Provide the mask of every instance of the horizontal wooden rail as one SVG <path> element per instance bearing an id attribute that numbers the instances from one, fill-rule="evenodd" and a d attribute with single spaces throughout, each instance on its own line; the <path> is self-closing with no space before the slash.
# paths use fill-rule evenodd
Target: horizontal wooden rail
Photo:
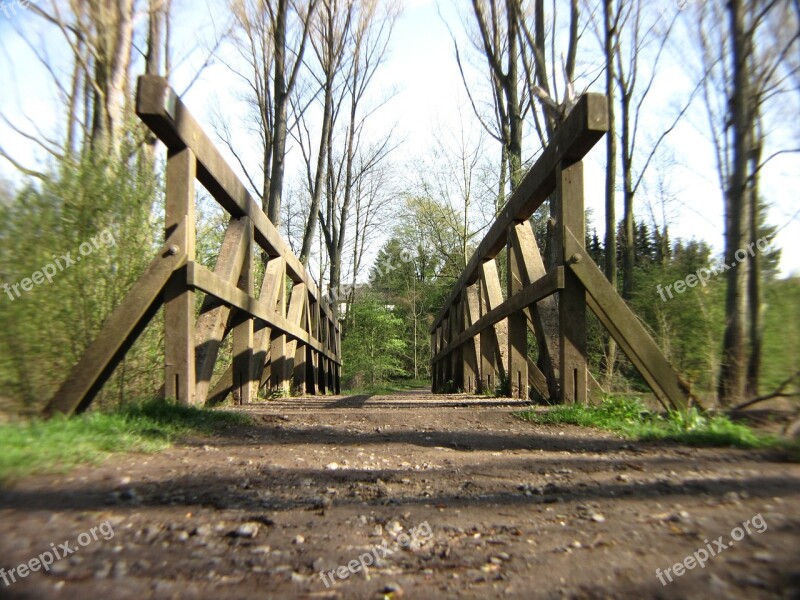
<path id="1" fill-rule="evenodd" d="M 325 348 L 322 344 L 310 337 L 308 333 L 285 317 L 256 300 L 245 292 L 232 284 L 222 279 L 209 269 L 197 263 L 188 263 L 186 281 L 188 286 L 198 289 L 218 299 L 227 305 L 237 308 L 270 328 L 304 344 L 323 354 L 326 358 L 340 364 L 339 358 Z"/>
<path id="2" fill-rule="evenodd" d="M 442 349 L 433 357 L 432 361 L 439 361 L 489 327 L 498 323 L 512 314 L 522 310 L 557 292 L 564 287 L 564 267 L 557 267 L 540 279 L 526 287 L 498 306 L 489 311 L 468 328 L 456 336 L 446 347 Z"/>
<path id="3" fill-rule="evenodd" d="M 294 255 L 264 212 L 229 166 L 217 148 L 166 81 L 160 77 L 146 75 L 139 78 L 138 87 L 136 113 L 143 121 L 172 152 L 186 148 L 191 149 L 197 160 L 197 179 L 222 206 L 234 217 L 248 216 L 254 225 L 256 243 L 272 257 L 283 257 L 286 261 L 287 273 L 294 283 L 305 283 L 311 297 L 319 300 L 319 291 L 302 264 Z M 329 306 L 321 303 L 327 317 L 333 320 Z M 337 332 L 339 328 L 338 321 L 335 325 Z"/>

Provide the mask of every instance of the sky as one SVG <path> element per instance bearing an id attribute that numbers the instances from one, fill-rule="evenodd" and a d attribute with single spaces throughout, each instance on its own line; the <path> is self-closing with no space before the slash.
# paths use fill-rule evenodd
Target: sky
<path id="1" fill-rule="evenodd" d="M 445 21 L 463 44 L 461 19 L 468 15 L 469 5 L 465 0 L 408 0 L 394 31 L 386 63 L 381 69 L 375 88 L 379 96 L 393 90 L 396 94 L 374 116 L 371 126 L 376 133 L 394 130 L 399 142 L 391 161 L 402 171 L 421 156 L 428 156 L 442 130 L 457 131 L 463 122 L 474 136 L 479 126 L 473 115 L 457 68 L 451 36 Z M 672 239 L 705 239 L 716 252 L 721 252 L 723 237 L 722 201 L 713 160 L 712 148 L 705 133 L 704 117 L 699 102 L 668 138 L 668 151 L 676 164 L 665 172 L 665 180 L 674 198 L 666 213 Z M 47 134 L 56 135 L 55 93 L 49 77 L 33 57 L 27 44 L 15 29 L 36 46 L 43 44 L 49 51 L 52 63 L 59 69 L 57 33 L 42 27 L 36 18 L 22 10 L 9 18 L 0 13 L 0 85 L 4 91 L 0 99 L 0 110 L 17 125 L 32 131 L 34 121 Z M 782 275 L 800 275 L 800 221 L 797 198 L 800 181 L 800 155 L 790 154 L 773 160 L 762 172 L 762 186 L 769 205 L 769 223 L 780 228 L 774 243 L 783 250 L 781 263 Z M 183 99 L 209 133 L 213 106 L 223 106 L 227 115 L 236 81 L 222 64 L 212 64 Z M 665 63 L 650 98 L 644 125 L 655 131 L 669 121 L 676 108 L 676 100 L 692 86 L 681 64 L 676 61 Z M 601 141 L 585 159 L 585 185 L 586 207 L 592 211 L 592 224 L 603 237 L 605 144 Z M 176 38 L 176 53 L 179 57 L 203 37 L 210 38 L 222 24 L 213 6 L 186 12 Z M 0 122 L 0 145 L 28 166 L 42 161 L 41 151 Z M 205 57 L 197 50 L 177 67 L 172 83 L 177 90 L 183 90 Z M 7 162 L 0 159 L 0 177 L 19 182 L 19 176 Z M 651 215 L 645 203 L 647 194 L 640 195 L 636 217 L 650 221 Z M 590 31 L 586 33 L 582 53 L 595 51 L 596 42 Z M 499 150 L 491 139 L 483 146 L 490 159 L 499 155 Z M 770 134 L 773 140 L 787 135 L 776 126 Z M 587 90 L 602 93 L 602 79 Z M 617 215 L 622 215 L 621 194 L 617 194 Z M 577 89 L 582 92 L 587 81 L 578 81 Z M 528 158 L 534 149 L 529 146 L 524 153 Z M 583 53 L 578 64 L 591 58 Z M 649 183 L 654 183 L 656 173 L 653 169 Z M 197 5 L 183 0 L 184 8 Z M 237 142 L 245 143 L 243 137 L 234 137 Z"/>

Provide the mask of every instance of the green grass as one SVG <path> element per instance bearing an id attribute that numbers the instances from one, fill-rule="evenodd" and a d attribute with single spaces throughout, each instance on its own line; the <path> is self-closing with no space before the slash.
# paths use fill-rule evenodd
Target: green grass
<path id="1" fill-rule="evenodd" d="M 79 464 L 99 462 L 112 453 L 135 452 L 156 452 L 167 447 L 180 437 L 193 433 L 210 433 L 249 423 L 250 419 L 244 415 L 183 406 L 161 400 L 153 400 L 144 403 L 132 404 L 111 412 L 94 412 L 70 418 L 56 417 L 49 420 L 35 419 L 23 422 L 0 425 L 0 485 L 33 474 L 64 472 Z"/>
<path id="2" fill-rule="evenodd" d="M 704 415 L 695 408 L 684 411 L 672 411 L 664 415 L 648 411 L 639 399 L 608 397 L 598 406 L 563 405 L 552 407 L 545 412 L 528 411 L 516 414 L 519 418 L 541 424 L 569 424 L 603 429 L 619 433 L 626 437 L 642 440 L 659 440 L 672 441 L 691 446 L 714 446 L 752 448 L 785 447 L 788 443 L 776 437 L 758 434 L 745 425 L 734 422 L 722 415 Z"/>
<path id="3" fill-rule="evenodd" d="M 384 382 L 373 385 L 367 385 L 359 387 L 342 390 L 342 395 L 388 395 L 413 389 L 430 388 L 430 381 L 408 379 L 410 380 L 400 380 L 392 382 Z"/>

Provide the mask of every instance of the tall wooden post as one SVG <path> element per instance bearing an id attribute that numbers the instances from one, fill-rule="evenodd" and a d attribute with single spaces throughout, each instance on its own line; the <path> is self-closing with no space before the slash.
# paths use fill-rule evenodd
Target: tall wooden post
<path id="1" fill-rule="evenodd" d="M 526 313 L 521 310 L 510 315 L 508 319 L 508 375 L 510 386 L 510 395 L 515 398 L 528 399 L 528 367 L 527 344 L 528 323 Z M 511 241 L 515 236 L 513 230 L 508 233 L 508 261 L 507 290 L 509 298 L 520 291 L 526 283 L 525 264 L 525 259 Z M 523 229 L 528 227 L 528 223 L 526 222 L 512 224 L 509 229 Z"/>
<path id="2" fill-rule="evenodd" d="M 165 309 L 165 396 L 186 405 L 194 404 L 196 380 L 195 365 L 195 293 L 187 286 L 185 269 L 178 269 L 170 279 L 164 291 Z M 166 239 L 172 238 L 174 245 L 167 249 L 172 254 L 186 253 L 186 260 L 192 263 L 195 259 L 195 193 L 196 159 L 192 151 L 187 148 L 169 154 L 167 165 L 165 227 Z"/>
<path id="3" fill-rule="evenodd" d="M 480 383 L 480 371 L 478 363 L 479 345 L 478 335 L 465 343 L 462 349 L 462 368 L 464 384 L 464 391 L 468 393 L 474 393 L 479 389 Z M 476 285 L 471 285 L 465 289 L 465 293 L 462 299 L 463 327 L 465 329 L 469 327 L 478 319 L 479 307 L 478 290 Z"/>
<path id="4" fill-rule="evenodd" d="M 233 344 L 233 385 L 232 392 L 235 403 L 241 405 L 249 402 L 254 398 L 253 373 L 253 320 L 247 314 L 237 310 L 234 315 Z M 253 279 L 253 224 L 248 217 L 246 225 L 244 261 L 238 283 L 238 287 L 250 296 L 252 295 Z"/>
<path id="5" fill-rule="evenodd" d="M 565 287 L 559 294 L 560 348 L 560 369 L 562 402 L 585 404 L 587 399 L 586 324 L 586 290 L 571 269 L 565 269 Z M 556 246 L 561 255 L 557 264 L 568 264 L 587 259 L 585 251 L 573 253 L 569 256 L 565 256 L 564 246 L 566 238 L 565 228 L 572 232 L 580 241 L 582 247 L 585 236 L 585 224 L 583 186 L 583 162 L 578 162 L 566 168 L 560 167 L 556 171 L 557 181 L 556 197 L 559 204 L 558 210 L 559 222 L 557 229 L 559 236 Z"/>
<path id="6" fill-rule="evenodd" d="M 271 387 L 274 392 L 280 395 L 289 395 L 289 380 L 287 376 L 286 357 L 286 336 L 282 333 L 278 331 L 273 331 L 271 336 L 270 353 L 270 363 Z M 281 261 L 280 268 L 280 272 L 276 282 L 278 289 L 278 296 L 276 304 L 276 309 L 279 315 L 286 317 L 286 289 L 285 262 Z"/>

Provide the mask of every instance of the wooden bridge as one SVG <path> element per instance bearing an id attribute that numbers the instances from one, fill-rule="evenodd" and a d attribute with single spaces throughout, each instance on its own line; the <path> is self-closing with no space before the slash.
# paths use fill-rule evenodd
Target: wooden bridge
<path id="1" fill-rule="evenodd" d="M 232 393 L 236 404 L 248 403 L 262 387 L 283 394 L 320 394 L 340 392 L 340 330 L 337 318 L 300 261 L 291 252 L 275 228 L 178 97 L 161 77 L 143 76 L 138 83 L 137 114 L 167 148 L 165 244 L 109 319 L 44 411 L 48 414 L 84 411 L 136 339 L 163 305 L 165 322 L 165 396 L 190 405 L 216 405 Z M 505 384 L 511 397 L 527 400 L 531 392 L 550 401 L 583 403 L 602 392 L 586 366 L 586 308 L 590 308 L 628 356 L 664 407 L 683 408 L 694 402 L 689 389 L 650 336 L 585 251 L 583 157 L 607 131 L 607 101 L 603 95 L 584 95 L 510 198 L 473 255 L 431 327 L 433 391 L 486 392 Z M 198 180 L 231 217 L 213 271 L 195 260 L 195 185 Z M 528 218 L 549 197 L 554 204 L 552 267 L 546 268 Z M 233 362 L 213 383 L 212 378 L 224 339 L 232 334 Z M 496 257 L 507 248 L 507 293 L 503 296 Z M 260 286 L 255 286 L 255 250 L 259 247 L 266 261 Z M 529 354 L 528 333 L 533 335 L 538 355 L 535 362 Z M 205 294 L 197 316 L 197 292 Z"/>

